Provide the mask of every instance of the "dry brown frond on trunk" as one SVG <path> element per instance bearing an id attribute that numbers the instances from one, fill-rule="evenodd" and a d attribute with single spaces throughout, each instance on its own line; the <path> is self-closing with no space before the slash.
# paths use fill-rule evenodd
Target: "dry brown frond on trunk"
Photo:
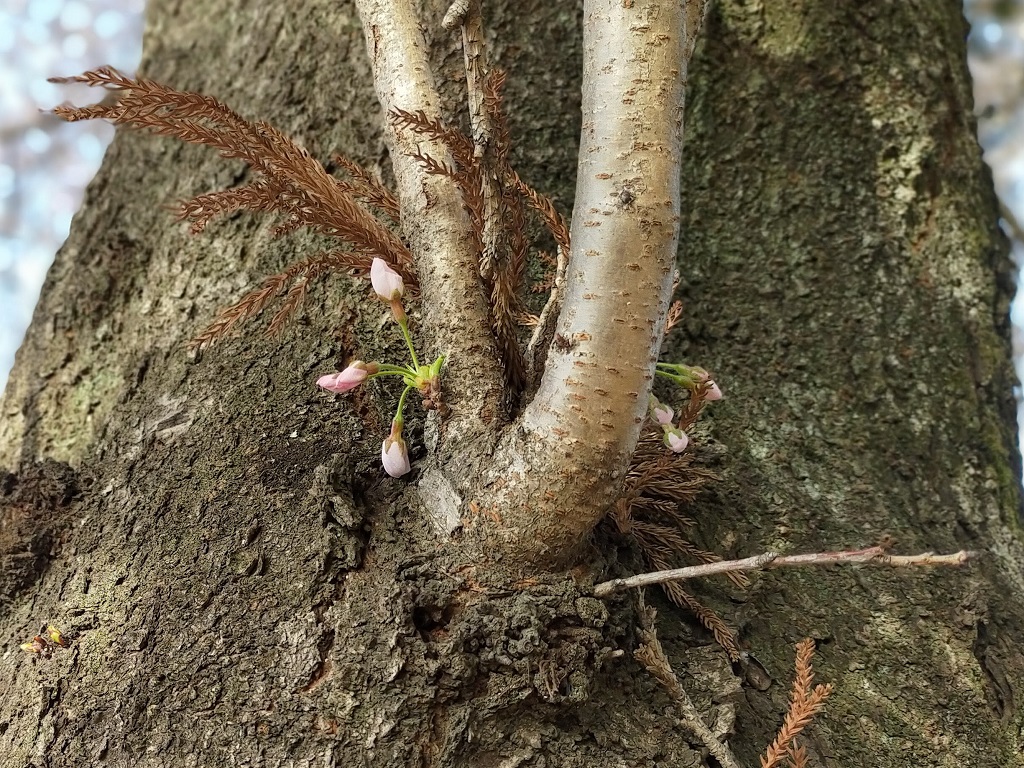
<path id="1" fill-rule="evenodd" d="M 503 97 L 502 93 L 506 78 L 506 73 L 499 69 L 492 69 L 484 80 L 483 87 L 483 102 L 492 123 L 492 152 L 499 167 L 507 162 L 511 141 L 507 116 L 503 106 Z"/>
<path id="2" fill-rule="evenodd" d="M 397 128 L 404 128 L 442 143 L 448 148 L 458 165 L 463 168 L 468 168 L 474 165 L 474 146 L 472 140 L 457 130 L 444 125 L 441 120 L 427 117 L 423 111 L 411 112 L 395 107 L 390 113 L 390 119 Z"/>
<path id="3" fill-rule="evenodd" d="M 679 586 L 678 582 L 664 584 L 664 590 L 672 602 L 691 611 L 705 628 L 709 630 L 732 662 L 738 662 L 743 656 L 733 629 L 714 611 L 702 603 Z"/>
<path id="4" fill-rule="evenodd" d="M 277 212 L 277 205 L 273 202 L 282 190 L 274 185 L 272 179 L 260 178 L 250 184 L 200 195 L 181 203 L 176 213 L 176 218 L 180 221 L 191 221 L 190 230 L 192 234 L 199 234 L 214 217 L 227 214 L 239 210 L 247 210 L 253 212 Z"/>
<path id="5" fill-rule="evenodd" d="M 673 302 L 670 306 L 666 317 L 665 332 L 666 336 L 677 324 L 681 318 L 683 309 L 682 302 L 677 300 Z"/>
<path id="6" fill-rule="evenodd" d="M 500 87 L 504 80 L 504 73 L 494 71 L 485 82 L 484 104 L 495 130 L 486 151 L 480 152 L 470 138 L 419 112 L 393 110 L 390 117 L 396 126 L 444 143 L 451 153 L 456 167 L 417 151 L 411 154 L 428 173 L 447 176 L 456 182 L 469 215 L 477 248 L 481 282 L 489 298 L 491 328 L 502 358 L 507 388 L 513 400 L 526 385 L 526 369 L 517 330 L 525 313 L 520 293 L 529 253 L 524 198 L 519 186 L 512 181 L 519 178 L 508 164 L 507 158 L 510 141 L 507 120 L 501 108 Z M 548 201 L 547 216 L 560 218 Z M 559 236 L 567 243 L 568 231 Z"/>
<path id="7" fill-rule="evenodd" d="M 528 317 L 521 295 L 529 254 L 526 214 L 528 206 L 536 209 L 556 242 L 560 257 L 557 263 L 564 263 L 570 247 L 569 227 L 550 201 L 525 184 L 509 163 L 510 131 L 501 95 L 506 73 L 494 69 L 480 80 L 467 68 L 470 91 L 478 81 L 484 113 L 479 143 L 421 111 L 390 110 L 389 117 L 394 126 L 445 144 L 454 164 L 428 156 L 418 149 L 411 154 L 428 173 L 445 176 L 453 180 L 460 190 L 464 205 L 469 214 L 476 247 L 481 284 L 489 300 L 491 329 L 501 356 L 509 398 L 513 402 L 526 387 L 526 363 L 518 334 L 524 318 Z M 479 126 L 474 121 L 474 137 Z"/>
<path id="8" fill-rule="evenodd" d="M 400 206 L 393 193 L 364 168 L 343 155 L 335 154 L 332 159 L 349 174 L 352 179 L 354 188 L 354 194 L 385 213 L 396 225 L 400 220 Z"/>
<path id="9" fill-rule="evenodd" d="M 814 652 L 814 642 L 809 637 L 797 644 L 796 669 L 789 708 L 779 732 L 760 760 L 761 768 L 775 768 L 788 753 L 791 765 L 799 766 L 805 764 L 807 759 L 803 749 L 795 744 L 796 738 L 824 708 L 824 702 L 833 690 L 832 684 L 819 685 L 812 687 L 814 676 L 811 660 Z"/>
<path id="10" fill-rule="evenodd" d="M 677 454 L 668 451 L 663 444 L 660 430 L 647 426 L 643 431 L 633 456 L 621 496 L 610 515 L 619 532 L 633 537 L 651 567 L 657 570 L 679 567 L 678 559 L 707 563 L 721 561 L 721 556 L 696 546 L 686 532 L 694 523 L 682 511 L 707 484 L 718 478 L 714 472 L 694 464 L 695 456 L 692 450 Z M 675 582 L 662 583 L 663 590 L 672 602 L 691 611 L 713 635 L 733 662 L 741 659 L 741 651 L 734 632 L 723 619 Z M 726 574 L 740 588 L 750 583 L 744 574 Z"/>
<path id="11" fill-rule="evenodd" d="M 239 324 L 261 313 L 278 298 L 283 290 L 295 281 L 285 298 L 284 304 L 271 321 L 267 333 L 276 333 L 288 318 L 302 304 L 309 281 L 329 272 L 369 269 L 371 260 L 369 256 L 340 252 L 328 252 L 306 259 L 291 265 L 281 273 L 269 277 L 257 288 L 250 291 L 233 305 L 222 310 L 209 326 L 189 342 L 189 349 L 202 349 L 228 334 Z"/>
<path id="12" fill-rule="evenodd" d="M 383 226 L 368 212 L 301 146 L 267 123 L 249 121 L 212 97 L 176 90 L 144 78 L 129 78 L 110 68 L 100 68 L 75 77 L 54 78 L 53 82 L 77 82 L 102 87 L 119 93 L 119 100 L 113 105 L 99 104 L 83 108 L 59 106 L 53 112 L 67 121 L 101 118 L 216 148 L 224 157 L 241 159 L 269 182 L 249 186 L 249 191 L 238 196 L 239 207 L 251 208 L 256 203 L 263 205 L 256 210 L 272 210 L 293 218 L 317 232 L 345 240 L 356 250 L 379 256 L 395 266 L 411 264 L 411 255 L 398 237 Z M 198 214 L 204 225 L 211 212 L 202 209 Z M 190 218 L 187 203 L 182 210 L 182 218 Z M 220 198 L 219 205 L 227 205 L 230 199 Z"/>
<path id="13" fill-rule="evenodd" d="M 800 744 L 798 739 L 795 737 L 787 753 L 788 760 L 787 760 L 789 768 L 807 768 L 809 758 L 806 749 Z"/>
<path id="14" fill-rule="evenodd" d="M 542 195 L 524 182 L 513 169 L 508 168 L 510 182 L 540 215 L 560 250 L 567 256 L 570 250 L 570 230 L 564 218 L 557 210 L 550 199 Z"/>
<path id="15" fill-rule="evenodd" d="M 178 219 L 190 221 L 192 232 L 200 232 L 213 218 L 239 210 L 273 213 L 284 217 L 273 233 L 277 236 L 304 227 L 323 235 L 345 241 L 350 248 L 301 262 L 273 277 L 220 314 L 213 324 L 193 341 L 193 346 L 206 346 L 240 322 L 263 310 L 286 284 L 302 274 L 302 281 L 292 286 L 282 308 L 269 324 L 276 331 L 303 301 L 309 279 L 326 271 L 366 268 L 375 256 L 383 259 L 400 273 L 409 288 L 415 292 L 416 280 L 411 254 L 399 237 L 359 203 L 362 199 L 397 220 L 398 206 L 393 195 L 364 170 L 342 156 L 335 160 L 351 175 L 351 181 L 336 180 L 303 147 L 266 122 L 252 122 L 212 97 L 178 90 L 144 78 L 132 78 L 105 66 L 73 77 L 50 79 L 58 83 L 76 82 L 104 88 L 117 94 L 116 102 L 85 107 L 59 106 L 53 112 L 68 121 L 100 118 L 217 149 L 223 157 L 244 160 L 257 175 L 251 183 L 236 188 L 203 194 L 179 204 Z"/>

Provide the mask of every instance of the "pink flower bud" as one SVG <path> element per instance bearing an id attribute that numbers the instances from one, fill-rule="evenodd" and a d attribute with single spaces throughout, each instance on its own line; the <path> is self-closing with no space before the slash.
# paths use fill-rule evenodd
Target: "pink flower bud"
<path id="1" fill-rule="evenodd" d="M 704 401 L 716 401 L 722 399 L 723 393 L 715 381 L 709 379 L 709 380 L 705 382 L 706 390 L 703 397 Z"/>
<path id="2" fill-rule="evenodd" d="M 382 258 L 374 257 L 370 271 L 371 283 L 375 292 L 385 301 L 391 302 L 401 298 L 404 292 L 404 283 L 400 274 L 393 269 Z"/>
<path id="3" fill-rule="evenodd" d="M 689 437 L 683 432 L 676 428 L 665 428 L 664 442 L 666 446 L 676 453 L 680 453 L 685 450 L 689 443 Z"/>
<path id="4" fill-rule="evenodd" d="M 393 427 L 392 434 L 383 442 L 381 458 L 384 469 L 391 477 L 400 477 L 411 471 L 411 467 L 406 444 L 402 438 L 400 430 L 396 431 Z"/>
<path id="5" fill-rule="evenodd" d="M 653 419 L 660 425 L 666 425 L 671 424 L 674 418 L 674 412 L 671 407 L 661 403 L 652 397 L 650 412 Z"/>
<path id="6" fill-rule="evenodd" d="M 323 376 L 316 381 L 317 385 L 327 390 L 338 393 L 345 393 L 355 388 L 366 379 L 369 374 L 375 372 L 375 364 L 367 364 L 357 360 L 352 363 L 343 371 Z"/>

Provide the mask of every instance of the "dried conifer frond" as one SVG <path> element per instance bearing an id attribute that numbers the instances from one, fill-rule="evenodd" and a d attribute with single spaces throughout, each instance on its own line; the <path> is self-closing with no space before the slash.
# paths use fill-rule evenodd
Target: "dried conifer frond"
<path id="1" fill-rule="evenodd" d="M 428 118 L 423 111 L 411 112 L 395 107 L 390 113 L 390 119 L 397 128 L 405 128 L 425 137 L 438 141 L 447 146 L 456 162 L 463 168 L 469 168 L 474 165 L 474 146 L 472 141 L 459 131 L 445 125 L 438 119 Z"/>
<path id="2" fill-rule="evenodd" d="M 51 79 L 55 82 L 75 82 L 102 87 L 117 94 L 117 102 L 80 108 L 62 105 L 53 111 L 67 121 L 99 118 L 177 138 L 187 142 L 215 147 L 223 157 L 244 160 L 257 175 L 251 183 L 232 189 L 202 194 L 180 204 L 177 218 L 191 222 L 191 231 L 200 232 L 214 217 L 240 210 L 271 213 L 284 217 L 272 232 L 276 236 L 304 228 L 349 243 L 352 251 L 333 251 L 298 263 L 272 277 L 224 311 L 189 346 L 202 348 L 231 331 L 237 324 L 265 310 L 290 285 L 281 307 L 270 322 L 270 331 L 275 333 L 303 302 L 311 280 L 328 271 L 353 270 L 364 273 L 374 257 L 382 258 L 401 274 L 409 291 L 414 294 L 417 286 L 411 254 L 399 237 L 359 203 L 364 200 L 397 221 L 399 209 L 394 197 L 367 172 L 343 156 L 335 159 L 351 178 L 350 182 L 336 179 L 301 146 L 268 123 L 250 121 L 212 97 L 173 89 L 148 79 L 128 77 L 111 68 L 100 68 L 75 77 Z"/>
<path id="3" fill-rule="evenodd" d="M 645 606 L 641 597 L 639 614 L 641 643 L 634 652 L 634 657 L 666 690 L 670 697 L 677 706 L 683 724 L 696 735 L 715 757 L 722 768 L 740 768 L 739 764 L 729 748 L 706 724 L 676 675 L 658 638 L 655 627 L 656 611 Z"/>
<path id="4" fill-rule="evenodd" d="M 796 669 L 789 708 L 777 736 L 760 759 L 761 768 L 774 768 L 779 765 L 784 757 L 788 754 L 790 763 L 797 766 L 806 763 L 806 756 L 803 749 L 795 744 L 796 738 L 824 708 L 825 701 L 833 690 L 832 684 L 812 686 L 814 675 L 811 661 L 814 651 L 814 642 L 809 637 L 797 644 Z"/>
<path id="5" fill-rule="evenodd" d="M 429 118 L 422 112 L 392 110 L 390 118 L 394 126 L 445 144 L 454 162 L 454 167 L 417 149 L 412 155 L 428 173 L 449 177 L 458 186 L 470 218 L 478 259 L 481 281 L 489 299 L 491 327 L 502 360 L 507 393 L 512 402 L 526 386 L 527 374 L 525 360 L 518 336 L 520 324 L 526 315 L 521 294 L 529 253 L 526 223 L 526 205 L 536 208 L 554 237 L 559 250 L 559 265 L 564 264 L 569 249 L 569 229 L 550 201 L 526 185 L 509 164 L 510 133 L 502 102 L 501 90 L 505 79 L 504 72 L 493 70 L 480 81 L 486 129 L 481 129 L 480 145 L 438 119 Z"/>
<path id="6" fill-rule="evenodd" d="M 483 82 L 483 101 L 492 125 L 492 132 L 489 148 L 492 162 L 497 171 L 500 198 L 498 202 L 499 215 L 505 223 L 505 257 L 496 274 L 494 296 L 499 311 L 506 315 L 508 324 L 514 328 L 514 317 L 523 311 L 518 296 L 525 271 L 528 253 L 525 210 L 521 193 L 509 180 L 510 168 L 508 158 L 511 141 L 507 116 L 502 105 L 502 90 L 506 77 L 503 71 L 495 69 L 490 72 Z"/>
<path id="7" fill-rule="evenodd" d="M 513 307 L 509 313 L 520 311 L 514 308 L 519 305 L 518 294 L 523 282 L 529 251 L 526 233 L 526 219 L 525 210 L 519 195 L 510 193 L 509 189 L 503 187 L 500 208 L 502 218 L 508 222 L 507 235 L 507 267 L 499 274 L 507 285 L 506 292 Z"/>
<path id="8" fill-rule="evenodd" d="M 520 205 L 520 198 L 524 199 L 539 212 L 559 247 L 567 254 L 569 250 L 569 230 L 564 220 L 549 199 L 540 194 L 524 182 L 508 162 L 508 154 L 511 142 L 507 116 L 503 106 L 502 90 L 506 79 L 506 73 L 498 68 L 490 72 L 483 85 L 484 104 L 494 128 L 491 148 L 495 161 L 496 168 L 505 181 L 503 198 L 511 207 L 513 199 Z M 521 227 L 525 232 L 525 221 Z"/>
<path id="9" fill-rule="evenodd" d="M 562 253 L 567 257 L 570 250 L 570 231 L 567 224 L 550 199 L 542 195 L 528 185 L 513 171 L 511 170 L 509 181 L 541 216 L 545 224 Z"/>
<path id="10" fill-rule="evenodd" d="M 393 222 L 398 223 L 400 219 L 400 209 L 399 204 L 393 193 L 389 190 L 364 168 L 343 155 L 335 154 L 332 158 L 336 164 L 343 168 L 353 180 L 354 194 L 385 213 Z"/>
<path id="11" fill-rule="evenodd" d="M 789 768 L 807 768 L 809 758 L 806 749 L 799 742 L 799 738 L 794 738 L 787 752 L 788 764 Z"/>
<path id="12" fill-rule="evenodd" d="M 294 263 L 281 273 L 268 277 L 259 287 L 249 292 L 233 305 L 221 311 L 212 323 L 189 343 L 190 349 L 202 349 L 227 335 L 239 324 L 261 313 L 277 300 L 286 287 L 291 286 L 283 305 L 273 318 L 268 329 L 268 333 L 276 333 L 301 304 L 305 296 L 309 281 L 329 272 L 369 269 L 372 258 L 363 254 L 340 252 L 328 252 Z"/>
<path id="13" fill-rule="evenodd" d="M 457 182 L 464 181 L 464 176 L 455 168 L 418 150 L 410 155 L 417 160 L 423 169 L 430 174 L 444 176 L 452 179 Z"/>
<path id="14" fill-rule="evenodd" d="M 379 223 L 344 186 L 302 147 L 268 123 L 248 121 L 215 98 L 177 90 L 144 78 L 130 78 L 110 68 L 102 68 L 69 78 L 54 78 L 53 82 L 76 82 L 105 88 L 118 93 L 118 102 L 81 108 L 62 106 L 53 111 L 67 121 L 100 118 L 215 148 L 225 157 L 244 160 L 260 176 L 255 183 L 235 190 L 203 196 L 183 205 L 179 214 L 200 229 L 214 216 L 242 208 L 284 214 L 291 226 L 305 226 L 313 231 L 349 242 L 354 251 L 378 256 L 402 271 L 405 280 L 415 282 L 411 269 L 412 256 L 398 236 Z"/>
<path id="15" fill-rule="evenodd" d="M 254 212 L 275 212 L 277 205 L 273 202 L 282 190 L 274 188 L 273 182 L 265 178 L 261 178 L 247 185 L 200 195 L 181 203 L 176 213 L 178 221 L 187 220 L 191 222 L 190 231 L 194 234 L 200 233 L 211 219 L 219 215 L 223 215 L 239 210 L 248 210 Z"/>
<path id="16" fill-rule="evenodd" d="M 492 69 L 483 82 L 483 95 L 484 105 L 492 124 L 492 147 L 493 155 L 499 166 L 506 163 L 511 142 L 507 116 L 503 108 L 503 99 L 502 92 L 506 79 L 506 73 L 499 69 Z"/>
<path id="17" fill-rule="evenodd" d="M 677 300 L 672 303 L 667 313 L 665 329 L 665 334 L 668 334 L 678 323 L 681 318 L 683 309 L 682 302 Z"/>
<path id="18" fill-rule="evenodd" d="M 678 582 L 669 582 L 663 585 L 664 590 L 671 601 L 678 606 L 686 608 L 694 614 L 703 626 L 711 632 L 716 641 L 723 649 L 732 662 L 740 661 L 742 654 L 733 629 L 716 613 L 683 589 Z M 668 564 L 652 556 L 651 563 L 658 569 L 669 568 Z"/>
<path id="19" fill-rule="evenodd" d="M 631 533 L 636 537 L 644 552 L 656 552 L 666 562 L 671 562 L 673 554 L 682 554 L 699 563 L 721 562 L 723 558 L 715 553 L 704 550 L 693 544 L 681 531 L 678 527 L 634 520 L 631 526 Z M 733 583 L 742 588 L 749 585 L 749 580 L 742 572 L 732 572 L 725 574 Z"/>
<path id="20" fill-rule="evenodd" d="M 694 464 L 693 451 L 677 454 L 667 451 L 663 443 L 661 430 L 648 427 L 643 430 L 628 471 L 622 493 L 610 515 L 618 530 L 633 537 L 653 570 L 665 570 L 679 566 L 679 559 L 707 563 L 721 561 L 721 556 L 696 546 L 686 532 L 694 522 L 682 511 L 707 484 L 718 478 L 712 471 Z M 719 616 L 682 588 L 678 582 L 669 582 L 661 585 L 672 602 L 691 611 L 712 634 L 734 662 L 740 659 L 740 650 L 733 631 Z M 749 583 L 744 574 L 727 574 L 737 586 L 744 587 Z"/>
<path id="21" fill-rule="evenodd" d="M 273 335 L 278 334 L 285 324 L 304 303 L 312 276 L 307 275 L 298 279 L 289 289 L 281 306 L 271 320 L 267 328 L 267 335 Z"/>
<path id="22" fill-rule="evenodd" d="M 535 293 L 542 293 L 551 291 L 555 286 L 555 281 L 557 273 L 557 260 L 551 254 L 546 251 L 540 251 L 537 255 L 538 261 L 546 266 L 547 268 L 542 279 L 530 286 L 530 292 Z"/>
<path id="23" fill-rule="evenodd" d="M 412 155 L 428 173 L 449 177 L 456 182 L 470 217 L 482 281 L 489 297 L 491 328 L 501 356 L 507 389 L 513 399 L 525 386 L 525 367 L 518 339 L 518 317 L 524 311 L 517 293 L 525 271 L 528 249 L 525 233 L 525 216 L 519 196 L 504 187 L 501 179 L 485 171 L 483 158 L 469 138 L 420 112 L 414 113 L 393 109 L 391 116 L 395 125 L 444 143 L 448 148 L 456 164 L 455 168 L 424 153 L 418 149 Z M 493 220 L 487 220 L 489 210 L 493 215 Z"/>

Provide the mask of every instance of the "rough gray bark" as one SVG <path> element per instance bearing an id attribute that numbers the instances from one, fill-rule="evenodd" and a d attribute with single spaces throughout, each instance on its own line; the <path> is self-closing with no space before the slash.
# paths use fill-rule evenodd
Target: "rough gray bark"
<path id="1" fill-rule="evenodd" d="M 125 132 L 117 138 L 55 265 L 0 407 L 0 463 L 4 544 L 0 623 L 8 641 L 0 669 L 0 765 L 679 766 L 700 764 L 665 695 L 632 659 L 633 609 L 628 596 L 601 602 L 587 595 L 588 581 L 639 567 L 602 538 L 576 571 L 511 584 L 491 563 L 464 563 L 457 541 L 442 543 L 404 483 L 382 479 L 376 462 L 394 393 L 382 388 L 335 400 L 314 392 L 313 378 L 358 352 L 367 360 L 401 348 L 355 290 L 337 280 L 313 296 L 304 319 L 278 340 L 251 334 L 191 359 L 182 346 L 228 299 L 319 245 L 310 238 L 270 241 L 271 223 L 238 216 L 191 239 L 161 206 L 241 179 L 240 169 L 201 149 Z M 747 594 L 701 593 L 733 621 L 774 682 L 749 672 L 742 690 L 719 652 L 683 613 L 660 605 L 662 642 L 699 706 L 739 711 L 735 746 L 748 766 L 782 719 L 794 641 L 807 634 L 820 639 L 819 677 L 838 686 L 826 716 L 809 734 L 818 765 L 1021 765 L 1024 593 L 1007 324 L 1009 270 L 991 189 L 974 139 L 959 6 L 916 2 L 881 9 L 819 1 L 791 4 L 717 3 L 693 68 L 683 188 L 683 326 L 669 341 L 674 354 L 714 370 L 728 395 L 708 417 L 706 442 L 723 445 L 722 480 L 695 510 L 708 543 L 726 555 L 870 544 L 891 533 L 903 550 L 975 548 L 990 554 L 963 572 L 782 571 L 759 577 Z M 202 14 L 167 0 L 151 3 L 144 74 L 182 88 L 208 92 L 297 136 L 322 159 L 338 148 L 364 163 L 387 165 L 361 30 L 349 4 L 310 1 L 297 16 L 279 3 L 208 2 Z M 578 136 L 579 23 L 573 8 L 518 1 L 487 8 L 497 64 L 510 70 L 509 95 L 522 178 L 568 202 Z M 16 649 L 48 621 L 67 632 L 72 645 L 44 661 Z M 453 39 L 438 36 L 432 55 L 447 64 L 446 107 L 457 103 L 461 55 Z"/>

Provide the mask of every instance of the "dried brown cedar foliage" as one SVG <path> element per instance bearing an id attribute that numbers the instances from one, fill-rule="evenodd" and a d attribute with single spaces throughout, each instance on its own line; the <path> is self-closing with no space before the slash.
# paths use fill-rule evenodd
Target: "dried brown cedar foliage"
<path id="1" fill-rule="evenodd" d="M 251 183 L 236 188 L 203 194 L 179 204 L 177 218 L 191 222 L 192 232 L 200 232 L 212 218 L 240 210 L 278 214 L 284 219 L 274 232 L 278 235 L 303 228 L 346 242 L 347 248 L 317 255 L 267 279 L 263 285 L 226 310 L 192 343 L 200 347 L 211 343 L 240 322 L 266 309 L 284 288 L 291 286 L 280 310 L 271 322 L 271 330 L 277 330 L 302 302 L 309 279 L 325 272 L 344 270 L 364 272 L 376 256 L 385 260 L 401 274 L 411 290 L 416 290 L 412 255 L 398 236 L 362 205 L 363 201 L 396 221 L 399 207 L 393 195 L 356 164 L 340 156 L 334 159 L 350 176 L 350 181 L 336 179 L 300 145 L 264 121 L 251 122 L 212 97 L 177 90 L 144 78 L 130 78 L 111 68 L 100 68 L 75 77 L 51 79 L 53 83 L 76 82 L 105 88 L 118 96 L 114 103 L 101 103 L 86 107 L 58 106 L 53 112 L 67 121 L 101 118 L 217 149 L 223 157 L 244 160 L 257 176 Z"/>
<path id="2" fill-rule="evenodd" d="M 695 465 L 695 455 L 692 448 L 680 454 L 669 452 L 662 443 L 662 429 L 648 426 L 643 431 L 626 477 L 623 492 L 613 508 L 610 517 L 620 533 L 632 535 L 652 570 L 666 570 L 678 567 L 684 562 L 708 563 L 723 560 L 720 556 L 696 546 L 688 534 L 696 523 L 682 512 L 707 484 L 718 479 L 714 471 Z M 679 582 L 666 582 L 661 586 L 672 602 L 691 611 L 712 634 L 733 661 L 740 661 L 741 652 L 732 629 L 713 611 L 684 589 Z M 703 406 L 703 396 L 695 394 L 684 408 L 681 417 L 681 427 L 685 432 L 691 428 Z M 744 574 L 728 573 L 728 578 L 741 587 L 748 583 Z"/>
<path id="3" fill-rule="evenodd" d="M 282 293 L 288 288 L 281 306 L 268 325 L 267 333 L 272 334 L 278 332 L 303 302 L 311 280 L 333 271 L 350 271 L 353 267 L 353 261 L 358 261 L 357 267 L 368 270 L 370 266 L 368 257 L 345 253 L 327 252 L 293 264 L 282 272 L 269 277 L 257 288 L 250 291 L 237 302 L 221 311 L 212 323 L 189 344 L 195 348 L 202 348 L 225 336 L 240 323 L 258 315 L 279 299 Z"/>
<path id="4" fill-rule="evenodd" d="M 811 663 L 815 648 L 813 640 L 806 638 L 797 644 L 794 682 L 791 692 L 790 704 L 782 725 L 775 739 L 760 759 L 761 768 L 776 768 L 787 755 L 790 768 L 803 768 L 807 761 L 806 751 L 797 743 L 797 737 L 824 708 L 825 701 L 833 690 L 832 684 L 818 685 L 813 687 L 814 672 Z"/>

